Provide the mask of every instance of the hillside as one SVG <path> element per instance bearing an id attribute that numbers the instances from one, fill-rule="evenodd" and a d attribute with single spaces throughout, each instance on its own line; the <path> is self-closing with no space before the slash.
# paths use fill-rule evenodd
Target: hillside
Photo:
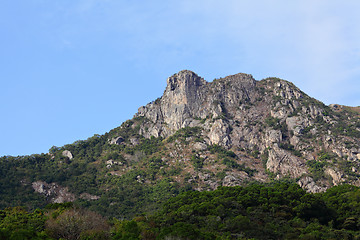
<path id="1" fill-rule="evenodd" d="M 347 183 L 359 186 L 360 166 L 360 124 L 359 113 L 350 108 L 337 105 L 328 106 L 308 96 L 290 82 L 276 78 L 269 78 L 257 81 L 250 75 L 241 73 L 207 82 L 193 72 L 185 70 L 173 75 L 167 79 L 167 87 L 161 97 L 139 109 L 134 118 L 125 122 L 119 127 L 103 135 L 98 135 L 60 147 L 52 147 L 47 154 L 14 157 L 5 156 L 0 159 L 0 207 L 23 205 L 34 208 L 43 206 L 49 202 L 74 201 L 80 205 L 107 215 L 126 219 L 142 212 L 153 212 L 161 204 L 171 197 L 191 189 L 198 190 L 214 190 L 221 186 L 233 186 L 242 185 L 252 182 L 269 182 L 274 179 L 290 178 L 310 193 L 322 192 L 331 186 Z"/>
<path id="2" fill-rule="evenodd" d="M 0 239 L 22 239 L 52 240 L 56 239 L 81 240 L 125 240 L 132 239 L 136 240 L 189 239 L 203 240 L 256 239 L 272 240 L 287 239 L 297 239 L 301 240 L 312 239 L 326 240 L 331 239 L 360 239 L 360 227 L 359 223 L 360 205 L 358 200 L 360 192 L 358 187 L 347 185 L 335 186 L 320 194 L 307 193 L 296 184 L 285 181 L 276 181 L 269 184 L 251 184 L 247 186 L 221 187 L 213 191 L 188 191 L 170 199 L 166 203 L 162 204 L 161 209 L 151 214 L 141 214 L 131 220 L 115 219 L 107 219 L 98 214 L 88 210 L 75 207 L 72 203 L 56 204 L 50 204 L 41 210 L 37 209 L 29 212 L 20 207 L 8 208 L 0 211 Z"/>

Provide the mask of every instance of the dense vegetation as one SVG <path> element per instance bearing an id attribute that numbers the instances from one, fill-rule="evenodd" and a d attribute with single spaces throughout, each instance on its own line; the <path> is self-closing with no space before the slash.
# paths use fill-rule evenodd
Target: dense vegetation
<path id="1" fill-rule="evenodd" d="M 244 187 L 221 187 L 217 190 L 208 192 L 189 191 L 172 198 L 162 205 L 162 209 L 150 215 L 139 215 L 131 220 L 111 219 L 107 220 L 98 214 L 87 210 L 80 209 L 69 203 L 65 204 L 52 204 L 41 210 L 35 210 L 30 213 L 19 207 L 9 208 L 0 211 L 0 239 L 148 239 L 360 239 L 360 188 L 348 185 L 336 186 L 321 194 L 313 194 L 307 193 L 296 184 L 287 182 L 274 182 L 266 185 L 260 184 L 250 184 Z"/>
<path id="2" fill-rule="evenodd" d="M 158 152 L 164 147 L 163 138 L 153 138 L 147 139 L 138 134 L 138 126 L 146 119 L 138 118 L 132 121 L 125 121 L 122 126 L 102 135 L 96 135 L 84 141 L 79 141 L 60 147 L 53 147 L 49 150 L 49 154 L 36 154 L 28 156 L 8 156 L 0 157 L 0 209 L 16 206 L 25 206 L 31 210 L 40 207 L 44 207 L 50 200 L 35 192 L 31 184 L 36 181 L 43 181 L 47 183 L 54 183 L 67 188 L 76 195 L 78 205 L 102 213 L 107 216 L 114 217 L 130 218 L 139 213 L 155 211 L 161 203 L 187 189 L 189 186 L 181 186 L 172 180 L 168 175 L 178 174 L 179 169 L 175 167 L 162 168 L 164 164 Z M 125 139 L 124 144 L 117 145 L 108 143 L 108 139 L 121 135 Z M 83 200 L 79 196 L 84 193 L 101 197 L 96 201 Z M 62 154 L 64 150 L 70 151 L 73 156 L 72 160 Z M 129 144 L 130 137 L 135 137 L 139 142 L 135 145 Z M 106 165 L 108 160 L 114 161 L 114 165 Z M 123 155 L 129 156 L 126 160 Z"/>

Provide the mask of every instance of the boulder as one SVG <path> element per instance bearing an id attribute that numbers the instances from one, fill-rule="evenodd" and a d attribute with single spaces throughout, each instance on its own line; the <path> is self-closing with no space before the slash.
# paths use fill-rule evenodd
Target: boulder
<path id="1" fill-rule="evenodd" d="M 75 195 L 69 192 L 68 188 L 66 187 L 62 187 L 55 183 L 47 183 L 43 181 L 37 181 L 32 183 L 32 186 L 35 192 L 39 193 L 45 196 L 49 201 L 53 203 L 57 203 L 72 202 L 76 200 Z"/>
<path id="2" fill-rule="evenodd" d="M 62 153 L 63 156 L 69 158 L 70 160 L 74 158 L 73 157 L 72 153 L 68 150 L 64 150 Z"/>
<path id="3" fill-rule="evenodd" d="M 115 137 L 110 140 L 109 141 L 110 144 L 114 144 L 118 145 L 122 144 L 125 140 L 123 137 L 119 136 L 117 137 Z"/>

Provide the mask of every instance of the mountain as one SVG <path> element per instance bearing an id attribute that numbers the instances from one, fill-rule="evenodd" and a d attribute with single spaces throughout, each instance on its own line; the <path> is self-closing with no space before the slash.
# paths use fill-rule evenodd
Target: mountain
<path id="1" fill-rule="evenodd" d="M 357 172 L 359 167 L 357 163 L 360 158 L 359 140 L 360 134 L 360 124 L 358 116 L 355 112 L 338 105 L 326 106 L 320 102 L 311 98 L 289 82 L 275 78 L 270 78 L 259 81 L 254 80 L 252 76 L 247 74 L 238 74 L 207 82 L 191 71 L 181 71 L 168 79 L 166 89 L 162 97 L 156 101 L 140 108 L 136 116 L 150 120 L 140 126 L 140 134 L 146 137 L 160 137 L 167 138 L 182 128 L 199 128 L 201 140 L 194 140 L 198 143 L 189 146 L 198 151 L 217 145 L 232 150 L 236 155 L 234 164 L 243 164 L 256 172 L 251 178 L 260 181 L 267 181 L 266 170 L 279 178 L 287 176 L 297 179 L 300 185 L 312 192 L 323 191 L 330 186 L 345 182 L 358 185 Z M 230 185 L 235 185 L 251 176 L 240 171 L 227 171 L 227 176 L 234 180 Z M 205 151 L 203 158 L 205 162 L 215 161 L 211 156 L 207 156 Z M 203 167 L 213 173 L 213 169 Z M 213 185 L 220 185 L 215 180 Z"/>
<path id="2" fill-rule="evenodd" d="M 360 186 L 360 122 L 358 109 L 334 104 L 328 106 L 308 96 L 290 82 L 276 78 L 269 78 L 258 81 L 248 74 L 240 73 L 208 82 L 193 72 L 184 70 L 168 78 L 167 85 L 162 97 L 140 108 L 133 118 L 107 133 L 60 147 L 52 147 L 47 154 L 37 154 L 17 157 L 5 156 L 0 159 L 0 207 L 25 205 L 31 208 L 40 207 L 50 202 L 74 201 L 80 205 L 107 215 L 128 218 L 140 213 L 153 211 L 167 199 L 180 193 L 192 189 L 201 191 L 214 190 L 221 186 L 231 186 L 242 185 L 252 182 L 269 182 L 275 179 L 286 179 L 296 182 L 308 192 L 322 192 L 331 186 L 347 183 Z"/>

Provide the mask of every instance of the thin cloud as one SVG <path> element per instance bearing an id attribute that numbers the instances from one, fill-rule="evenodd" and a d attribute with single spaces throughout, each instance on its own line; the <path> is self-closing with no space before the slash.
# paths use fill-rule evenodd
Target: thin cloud
<path id="1" fill-rule="evenodd" d="M 205 19 L 213 19 L 216 14 L 220 12 L 221 26 L 215 25 L 215 31 L 219 30 L 224 40 L 229 42 L 229 39 L 233 39 L 232 43 L 237 42 L 238 44 L 228 45 L 234 48 L 233 54 L 237 53 L 237 48 L 246 49 L 242 57 L 243 61 L 250 61 L 253 66 L 248 68 L 254 70 L 253 74 L 257 75 L 257 72 L 263 72 L 258 76 L 262 77 L 264 71 L 259 69 L 266 69 L 268 74 L 283 77 L 294 82 L 315 97 L 327 103 L 341 101 L 345 104 L 360 104 L 351 100 L 347 101 L 345 96 L 358 94 L 360 88 L 349 88 L 349 86 L 358 86 L 359 71 L 356 64 L 360 58 L 352 53 L 359 48 L 360 37 L 358 28 L 353 22 L 360 22 L 360 18 L 354 11 L 354 5 L 360 6 L 352 1 L 347 4 L 331 1 L 319 1 L 297 2 L 279 1 L 248 2 L 229 1 L 225 4 L 221 5 L 212 1 L 202 10 L 201 4 L 194 2 L 187 2 L 193 11 L 203 10 L 202 15 Z M 232 55 L 227 57 L 231 59 Z"/>

